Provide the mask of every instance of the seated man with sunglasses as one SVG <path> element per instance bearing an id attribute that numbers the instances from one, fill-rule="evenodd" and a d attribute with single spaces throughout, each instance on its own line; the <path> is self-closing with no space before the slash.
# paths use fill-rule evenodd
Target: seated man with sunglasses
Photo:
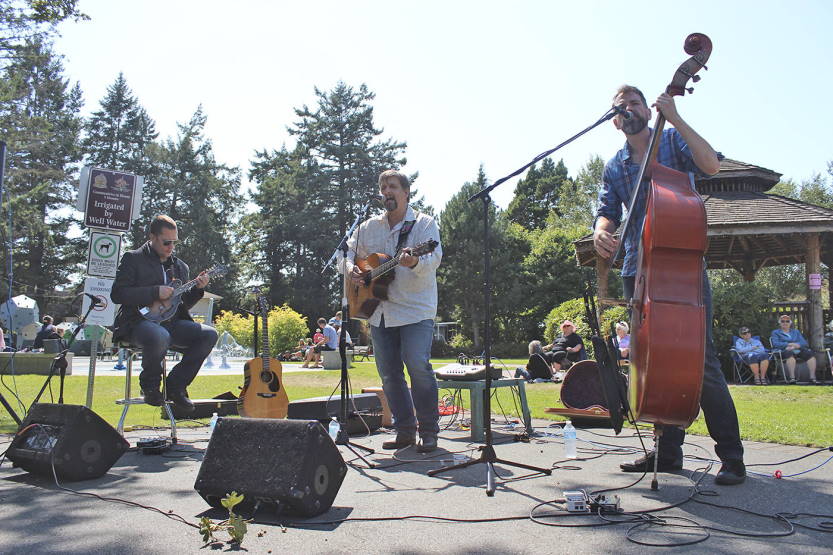
<path id="1" fill-rule="evenodd" d="M 142 348 L 142 371 L 139 379 L 145 402 L 153 406 L 161 406 L 164 400 L 160 388 L 162 377 L 162 362 L 168 350 L 174 348 L 183 353 L 183 357 L 167 376 L 167 396 L 177 407 L 186 412 L 191 412 L 195 409 L 185 390 L 196 376 L 204 361 L 216 344 L 217 334 L 214 328 L 193 321 L 189 311 L 203 295 L 209 279 L 205 272 L 196 277 L 197 286 L 182 295 L 181 302 L 173 316 L 161 324 L 145 319 L 139 310 L 159 300 L 169 300 L 174 292 L 174 279 L 183 283 L 189 281 L 189 268 L 183 261 L 173 255 L 175 245 L 178 241 L 178 230 L 174 220 L 164 215 L 157 215 L 150 225 L 148 241 L 138 249 L 126 252 L 121 259 L 111 291 L 111 301 L 121 305 L 114 324 L 114 341 L 125 341 Z"/>

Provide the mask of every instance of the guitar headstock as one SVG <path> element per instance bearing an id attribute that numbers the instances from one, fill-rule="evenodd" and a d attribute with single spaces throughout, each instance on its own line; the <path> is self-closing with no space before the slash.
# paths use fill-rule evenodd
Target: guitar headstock
<path id="1" fill-rule="evenodd" d="M 256 297 L 257 305 L 264 322 L 267 320 L 268 316 L 269 308 L 269 304 L 265 296 L 261 291 L 260 287 L 256 286 L 252 288 L 252 291 Z"/>
<path id="2" fill-rule="evenodd" d="M 439 242 L 433 239 L 431 239 L 418 245 L 411 249 L 411 255 L 416 257 L 424 255 L 433 252 L 439 244 Z"/>
<path id="3" fill-rule="evenodd" d="M 690 79 L 695 83 L 699 81 L 701 77 L 695 74 L 701 69 L 707 69 L 706 64 L 710 56 L 712 49 L 712 43 L 707 35 L 700 33 L 692 33 L 685 39 L 684 49 L 686 53 L 693 56 L 679 66 L 675 73 L 671 83 L 666 87 L 666 93 L 672 96 L 683 96 L 686 91 L 693 94 L 693 87 L 685 87 Z"/>
<path id="4" fill-rule="evenodd" d="M 229 270 L 228 266 L 220 264 L 213 266 L 206 271 L 209 277 L 222 276 L 226 274 Z"/>

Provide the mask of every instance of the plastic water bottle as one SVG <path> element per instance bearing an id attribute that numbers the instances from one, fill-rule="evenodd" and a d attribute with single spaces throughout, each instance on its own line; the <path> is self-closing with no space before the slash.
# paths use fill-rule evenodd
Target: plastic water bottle
<path id="1" fill-rule="evenodd" d="M 576 430 L 573 426 L 570 420 L 568 420 L 563 428 L 563 434 L 565 453 L 565 458 L 574 459 L 577 457 L 576 446 Z"/>
<path id="2" fill-rule="evenodd" d="M 218 419 L 218 413 L 214 412 L 210 420 L 209 427 L 210 425 L 210 433 L 213 434 L 213 432 L 217 423 Z"/>
<path id="3" fill-rule="evenodd" d="M 340 424 L 336 418 L 337 417 L 332 417 L 331 421 L 329 424 L 329 434 L 333 440 L 333 442 L 337 440 L 340 429 Z"/>

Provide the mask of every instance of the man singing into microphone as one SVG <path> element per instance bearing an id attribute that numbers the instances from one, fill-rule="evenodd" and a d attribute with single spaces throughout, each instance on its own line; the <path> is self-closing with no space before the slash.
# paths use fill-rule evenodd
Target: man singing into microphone
<path id="1" fill-rule="evenodd" d="M 167 379 L 167 397 L 183 411 L 192 412 L 195 408 L 186 391 L 217 341 L 217 334 L 214 328 L 193 321 L 188 310 L 202 297 L 209 278 L 204 271 L 198 276 L 196 286 L 182 295 L 181 302 L 172 318 L 160 324 L 144 319 L 139 310 L 158 300 L 169 300 L 174 292 L 172 281 L 177 280 L 183 283 L 189 281 L 189 268 L 182 260 L 173 255 L 175 245 L 178 241 L 178 229 L 173 219 L 164 215 L 157 215 L 150 225 L 148 241 L 138 249 L 126 252 L 122 258 L 111 291 L 111 300 L 121 306 L 115 320 L 114 341 L 125 340 L 142 348 L 142 371 L 139 379 L 145 402 L 153 406 L 161 406 L 164 400 L 160 388 L 162 376 L 162 362 L 169 348 L 175 347 L 183 352 L 183 358 L 170 372 Z"/>
<path id="2" fill-rule="evenodd" d="M 383 383 L 383 389 L 392 413 L 397 434 L 395 440 L 383 443 L 384 449 L 400 449 L 415 444 L 418 431 L 421 441 L 417 451 L 430 452 L 437 448 L 438 420 L 438 386 L 429 361 L 437 306 L 436 271 L 443 253 L 439 244 L 432 253 L 417 257 L 411 255 L 411 248 L 432 239 L 439 243 L 440 237 L 438 226 L 434 218 L 424 213 L 415 212 L 409 204 L 410 183 L 405 174 L 388 169 L 379 176 L 379 190 L 383 198 L 385 214 L 371 218 L 361 224 L 348 241 L 349 249 L 344 268 L 356 286 L 364 286 L 364 275 L 354 263 L 356 257 L 363 259 L 374 253 L 382 253 L 392 256 L 401 250 L 403 254 L 388 290 L 388 300 L 382 300 L 369 319 L 377 368 Z M 410 378 L 410 392 L 404 376 L 403 365 L 407 368 Z"/>
<path id="3" fill-rule="evenodd" d="M 642 92 L 634 86 L 623 85 L 615 94 L 614 103 L 620 113 L 613 120 L 614 124 L 626 137 L 626 145 L 605 165 L 597 215 L 594 227 L 594 248 L 602 256 L 609 259 L 618 247 L 618 241 L 613 234 L 621 222 L 622 206 L 629 202 L 642 161 L 646 155 L 652 133 L 648 125 L 652 113 Z M 700 402 L 709 432 L 716 443 L 715 451 L 723 463 L 715 481 L 719 485 L 741 484 L 746 476 L 736 411 L 714 350 L 712 338 L 712 306 L 710 285 L 704 269 L 703 274 L 703 301 L 706 308 L 705 331 L 706 350 L 703 382 Z M 664 93 L 653 104 L 674 127 L 664 130 L 658 147 L 657 162 L 673 169 L 698 175 L 715 175 L 719 169 L 719 157 L 712 147 L 679 116 L 672 97 Z M 653 471 L 654 457 L 658 457 L 658 471 L 665 472 L 681 469 L 683 460 L 682 444 L 686 433 L 680 427 L 664 426 L 658 453 L 652 453 L 634 462 L 620 465 L 624 472 Z M 624 296 L 627 300 L 633 296 L 639 244 L 638 234 L 645 214 L 645 199 L 641 198 L 634 207 L 634 232 L 624 239 L 625 255 L 622 272 Z"/>

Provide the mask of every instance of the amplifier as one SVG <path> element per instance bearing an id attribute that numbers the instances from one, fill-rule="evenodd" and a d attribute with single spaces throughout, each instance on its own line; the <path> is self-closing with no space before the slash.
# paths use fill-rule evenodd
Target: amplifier
<path id="1" fill-rule="evenodd" d="M 371 432 L 376 430 L 381 426 L 382 406 L 381 401 L 376 393 L 362 393 L 352 395 L 353 403 L 348 399 L 348 421 L 344 427 L 345 431 L 349 434 L 359 434 L 367 432 L 365 424 L 369 427 Z M 340 396 L 327 396 L 293 401 L 288 405 L 287 419 L 319 420 L 326 428 L 333 416 L 339 418 L 341 411 L 341 400 Z M 355 416 L 354 414 L 361 415 L 361 419 Z"/>
<path id="2" fill-rule="evenodd" d="M 485 380 L 486 376 L 485 365 L 469 365 L 457 363 L 453 363 L 434 370 L 437 380 L 475 381 Z M 491 379 L 496 380 L 502 378 L 502 369 L 491 366 Z"/>

